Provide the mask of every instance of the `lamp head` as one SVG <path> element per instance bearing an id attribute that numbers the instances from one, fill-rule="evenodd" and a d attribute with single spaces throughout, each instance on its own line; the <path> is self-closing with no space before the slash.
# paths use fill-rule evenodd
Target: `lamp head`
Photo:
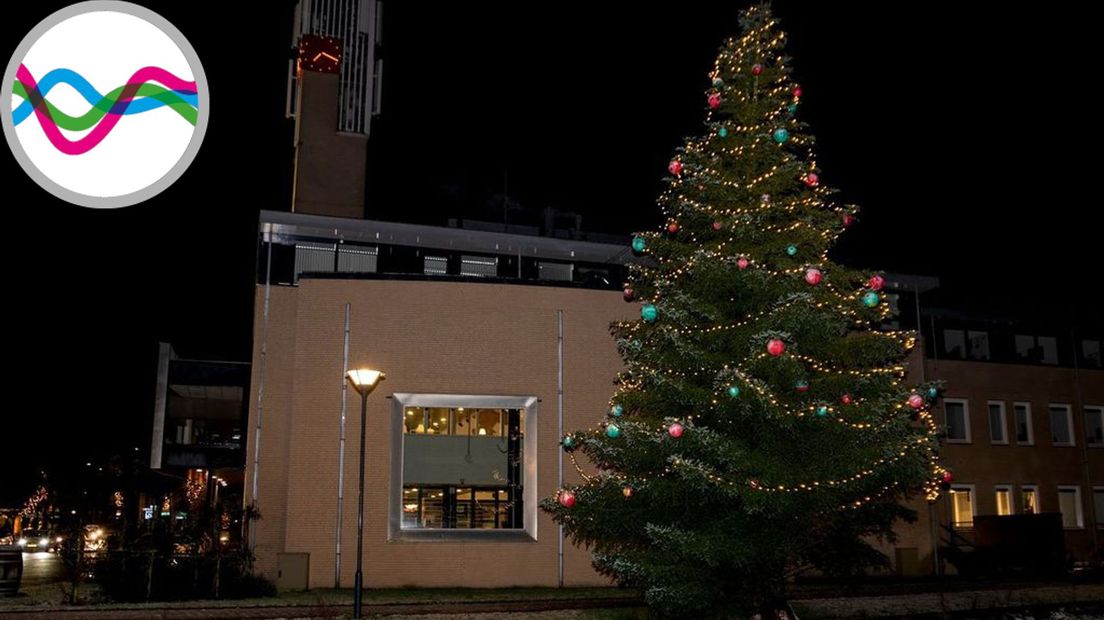
<path id="1" fill-rule="evenodd" d="M 364 395 L 372 391 L 381 380 L 385 379 L 386 375 L 381 371 L 363 368 L 348 371 L 346 376 L 348 380 L 358 392 Z"/>

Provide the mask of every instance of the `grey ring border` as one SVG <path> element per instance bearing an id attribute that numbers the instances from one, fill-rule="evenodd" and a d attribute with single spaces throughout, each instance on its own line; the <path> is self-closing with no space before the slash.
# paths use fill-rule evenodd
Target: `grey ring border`
<path id="1" fill-rule="evenodd" d="M 186 38 L 173 24 L 150 9 L 128 2 L 117 0 L 89 0 L 60 9 L 40 21 L 19 43 L 7 65 L 0 88 L 0 120 L 7 143 L 16 160 L 27 174 L 41 187 L 58 198 L 80 206 L 92 208 L 119 208 L 141 203 L 159 194 L 178 180 L 192 163 L 199 151 L 206 131 L 210 114 L 210 95 L 206 75 L 197 53 Z M 186 58 L 197 84 L 199 103 L 197 122 L 188 145 L 177 163 L 166 173 L 145 188 L 124 195 L 107 197 L 89 196 L 66 188 L 55 182 L 35 166 L 23 149 L 16 135 L 11 113 L 12 83 L 19 65 L 29 49 L 44 33 L 57 24 L 74 16 L 97 11 L 119 12 L 137 17 L 157 27 L 173 41 Z"/>

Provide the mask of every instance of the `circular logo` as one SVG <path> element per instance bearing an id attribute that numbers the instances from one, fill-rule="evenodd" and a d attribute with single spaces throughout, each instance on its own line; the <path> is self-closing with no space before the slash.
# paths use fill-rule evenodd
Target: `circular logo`
<path id="1" fill-rule="evenodd" d="M 209 94 L 205 74 L 195 50 L 175 27 L 155 12 L 128 2 L 97 0 L 75 4 L 49 15 L 22 40 L 7 65 L 0 91 L 0 115 L 7 144 L 26 173 L 47 191 L 64 200 L 84 207 L 117 208 L 142 202 L 165 190 L 183 174 L 200 148 L 209 117 Z"/>

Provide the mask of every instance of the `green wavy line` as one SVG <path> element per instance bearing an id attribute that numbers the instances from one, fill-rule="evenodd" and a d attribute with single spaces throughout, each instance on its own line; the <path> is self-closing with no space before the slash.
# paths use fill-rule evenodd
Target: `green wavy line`
<path id="1" fill-rule="evenodd" d="M 82 131 L 94 126 L 114 105 L 125 87 L 119 87 L 106 95 L 82 116 L 74 117 L 64 113 L 47 100 L 45 101 L 52 119 L 58 127 L 73 131 Z M 140 86 L 133 97 L 149 97 L 159 100 L 174 110 L 193 126 L 197 123 L 198 111 L 173 91 L 152 83 L 145 83 Z M 14 82 L 13 93 L 25 99 L 29 97 L 24 86 L 19 80 Z"/>

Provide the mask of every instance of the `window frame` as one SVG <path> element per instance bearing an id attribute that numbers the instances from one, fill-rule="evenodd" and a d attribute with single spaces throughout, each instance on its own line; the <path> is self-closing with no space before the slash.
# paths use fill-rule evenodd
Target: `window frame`
<path id="1" fill-rule="evenodd" d="M 1097 508 L 1096 501 L 1097 493 L 1104 497 L 1104 486 L 1096 485 L 1092 487 L 1093 497 L 1093 504 L 1092 502 L 1096 529 L 1100 530 L 1104 528 L 1104 510 L 1100 510 Z"/>
<path id="2" fill-rule="evenodd" d="M 1025 491 L 1030 491 L 1033 493 L 1035 500 L 1035 510 L 1032 514 L 1042 514 L 1041 503 L 1041 497 L 1038 484 L 1022 484 L 1020 487 L 1020 512 L 1017 514 L 1024 514 L 1023 507 Z"/>
<path id="3" fill-rule="evenodd" d="M 949 517 L 953 529 L 964 530 L 974 528 L 974 521 L 977 515 L 977 496 L 975 484 L 962 484 L 956 483 L 951 485 L 949 496 L 951 506 Z M 971 513 L 971 520 L 969 525 L 960 525 L 956 518 L 955 501 L 953 495 L 953 491 L 968 491 L 970 495 Z"/>
<path id="4" fill-rule="evenodd" d="M 1063 528 L 1067 530 L 1076 530 L 1085 528 L 1084 515 L 1084 510 L 1080 485 L 1057 485 L 1056 487 L 1059 500 L 1058 505 L 1059 512 L 1063 515 Z M 1061 499 L 1064 492 L 1074 491 L 1076 524 L 1071 526 L 1065 525 L 1065 513 L 1061 511 L 1062 505 Z"/>
<path id="5" fill-rule="evenodd" d="M 391 460 L 389 497 L 388 540 L 394 542 L 434 541 L 537 542 L 538 503 L 538 398 L 534 396 L 486 395 L 421 393 L 394 393 L 391 397 Z M 402 524 L 404 448 L 404 413 L 407 407 L 441 408 L 446 407 L 518 409 L 524 411 L 525 427 L 522 449 L 525 458 L 522 467 L 522 519 L 524 527 L 516 529 L 477 529 L 435 528 L 403 529 Z"/>
<path id="6" fill-rule="evenodd" d="M 1090 433 L 1089 420 L 1091 414 L 1096 414 L 1100 419 L 1101 426 L 1104 427 L 1104 406 L 1098 405 L 1083 405 L 1085 441 L 1086 446 L 1091 449 L 1104 449 L 1104 441 L 1098 442 L 1090 442 Z"/>
<path id="7" fill-rule="evenodd" d="M 1063 403 L 1048 403 L 1048 420 L 1050 424 L 1052 446 L 1057 447 L 1076 447 L 1076 430 L 1073 422 L 1072 411 L 1072 405 Z M 1054 408 L 1064 408 L 1067 426 L 1070 439 L 1069 443 L 1055 441 L 1054 424 Z"/>
<path id="8" fill-rule="evenodd" d="M 987 426 L 989 427 L 990 441 L 991 445 L 1009 445 L 1009 436 L 1007 422 L 1007 416 L 1006 405 L 1004 401 L 989 400 L 987 403 Z M 993 425 L 992 424 L 990 407 L 995 406 L 999 406 L 1000 416 L 1000 425 L 1003 437 L 999 441 L 992 436 Z"/>
<path id="9" fill-rule="evenodd" d="M 1013 417 L 1014 427 L 1017 431 L 1017 435 L 1016 444 L 1022 446 L 1034 446 L 1035 442 L 1032 407 L 1030 402 L 1019 401 L 1013 403 Z M 1016 418 L 1016 407 L 1023 406 L 1026 413 L 1026 423 L 1028 439 L 1021 443 L 1018 438 L 1018 421 Z"/>
<path id="10" fill-rule="evenodd" d="M 947 410 L 947 405 L 953 403 L 963 405 L 963 424 L 965 432 L 965 439 L 952 438 L 949 434 L 945 437 L 945 442 L 951 444 L 972 444 L 972 437 L 970 420 L 969 403 L 968 399 L 958 398 L 943 398 L 944 412 L 944 427 L 949 429 L 949 414 Z"/>
<path id="11" fill-rule="evenodd" d="M 1015 498 L 1012 484 L 998 484 L 994 486 L 994 498 L 996 507 L 995 514 L 999 516 L 1008 516 L 1000 514 L 1000 503 L 998 499 L 998 494 L 1003 491 L 1008 493 L 1009 511 L 1008 515 L 1012 515 L 1016 514 L 1015 509 Z"/>

